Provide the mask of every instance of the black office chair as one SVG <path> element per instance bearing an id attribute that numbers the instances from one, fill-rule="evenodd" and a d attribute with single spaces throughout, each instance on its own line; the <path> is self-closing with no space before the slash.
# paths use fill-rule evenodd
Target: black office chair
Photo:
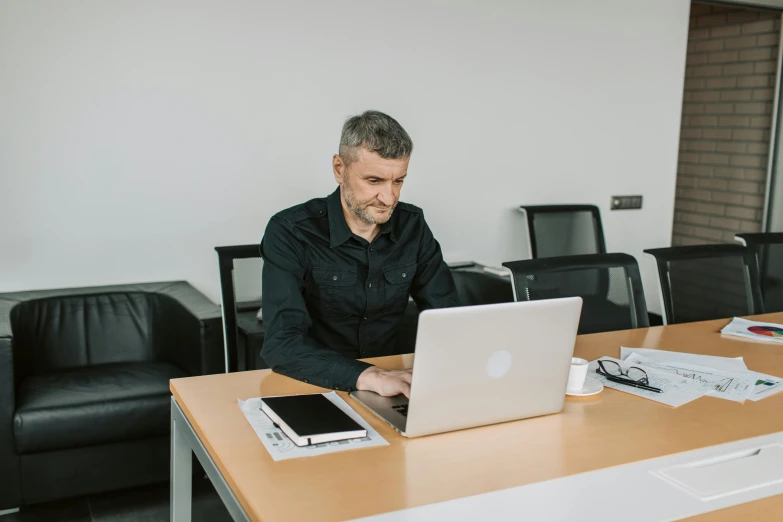
<path id="1" fill-rule="evenodd" d="M 748 233 L 735 235 L 735 239 L 749 248 L 755 255 L 760 278 L 760 283 L 764 307 L 766 313 L 783 311 L 783 233 Z"/>
<path id="2" fill-rule="evenodd" d="M 593 205 L 544 205 L 542 206 L 520 206 L 519 210 L 525 215 L 528 233 L 530 256 L 534 258 L 541 258 L 588 254 L 606 254 L 606 249 L 599 208 Z"/>
<path id="3" fill-rule="evenodd" d="M 512 285 L 509 277 L 498 275 L 485 270 L 483 265 L 477 263 L 470 266 L 449 267 L 460 298 L 460 303 L 464 306 L 513 302 L 514 298 Z"/>
<path id="4" fill-rule="evenodd" d="M 764 311 L 759 282 L 758 269 L 752 251 L 740 245 L 724 244 L 681 246 L 676 247 L 644 250 L 646 254 L 652 255 L 656 261 L 667 324 L 672 324 L 758 314 Z"/>
<path id="5" fill-rule="evenodd" d="M 221 290 L 221 300 L 224 330 L 224 342 L 227 372 L 269 368 L 260 355 L 264 332 L 263 324 L 258 316 L 261 306 L 261 296 L 262 260 L 258 244 L 246 245 L 214 247 L 218 255 Z"/>
<path id="6" fill-rule="evenodd" d="M 516 261 L 502 263 L 513 272 L 514 290 L 517 302 L 576 296 L 583 298 L 583 304 L 578 333 L 584 334 L 629 329 L 650 326 L 640 273 L 635 257 L 625 254 L 591 254 L 586 255 Z"/>

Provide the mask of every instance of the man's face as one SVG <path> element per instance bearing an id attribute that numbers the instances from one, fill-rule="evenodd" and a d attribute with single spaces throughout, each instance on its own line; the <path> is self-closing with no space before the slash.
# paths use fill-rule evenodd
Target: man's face
<path id="1" fill-rule="evenodd" d="M 351 213 L 364 223 L 372 225 L 386 223 L 390 218 L 399 200 L 401 188 L 408 169 L 409 158 L 397 159 L 383 159 L 379 154 L 360 148 L 356 151 L 356 160 L 346 165 L 342 157 L 335 155 L 333 159 L 333 168 L 336 180 L 341 186 L 342 197 Z"/>

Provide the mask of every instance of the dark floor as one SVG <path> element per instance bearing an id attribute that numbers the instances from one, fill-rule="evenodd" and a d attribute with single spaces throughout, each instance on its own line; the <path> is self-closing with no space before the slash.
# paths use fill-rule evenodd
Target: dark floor
<path id="1" fill-rule="evenodd" d="M 170 521 L 169 502 L 169 483 L 155 485 L 85 497 L 54 502 L 21 508 L 20 512 L 0 517 L 0 522 L 136 522 L 166 522 Z M 229 522 L 231 518 L 211 483 L 202 475 L 194 475 L 192 515 L 193 522 Z"/>

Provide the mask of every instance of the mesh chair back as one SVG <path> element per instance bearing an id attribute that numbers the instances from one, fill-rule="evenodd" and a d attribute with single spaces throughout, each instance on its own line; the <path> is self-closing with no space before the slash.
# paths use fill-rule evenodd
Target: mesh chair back
<path id="1" fill-rule="evenodd" d="M 587 254 L 606 253 L 604 237 L 599 209 L 593 205 L 547 205 L 545 206 L 521 206 L 520 210 L 526 218 L 530 248 L 530 254 L 532 258 L 540 258 Z"/>
<path id="2" fill-rule="evenodd" d="M 760 284 L 765 312 L 783 312 L 783 233 L 750 233 L 737 235 L 736 238 L 748 247 L 755 255 L 760 278 Z"/>
<path id="3" fill-rule="evenodd" d="M 227 372 L 240 371 L 240 361 L 246 361 L 246 354 L 241 353 L 241 348 L 239 340 L 239 323 L 243 321 L 258 322 L 257 316 L 261 307 L 261 283 L 263 262 L 259 250 L 259 244 L 250 245 L 228 246 L 215 248 L 218 254 L 224 329 L 224 341 Z"/>
<path id="4" fill-rule="evenodd" d="M 722 244 L 718 245 L 697 245 L 645 250 L 656 259 L 667 323 L 672 324 L 758 314 L 763 312 L 757 267 L 751 251 L 739 245 Z"/>
<path id="5" fill-rule="evenodd" d="M 527 260 L 502 263 L 512 271 L 514 291 L 517 301 L 527 301 L 577 296 L 583 298 L 583 304 L 578 333 L 584 334 L 636 328 L 650 326 L 638 265 L 634 257 L 626 254 L 592 254 L 586 255 Z"/>

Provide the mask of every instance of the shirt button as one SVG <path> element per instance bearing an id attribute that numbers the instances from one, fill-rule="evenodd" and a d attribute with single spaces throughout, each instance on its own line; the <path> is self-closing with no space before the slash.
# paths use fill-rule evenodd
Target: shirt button
<path id="1" fill-rule="evenodd" d="M 333 279 L 335 281 L 338 279 L 337 276 L 333 276 L 332 280 Z"/>
<path id="2" fill-rule="evenodd" d="M 364 319 L 365 321 L 368 320 L 368 317 L 365 316 Z"/>
<path id="3" fill-rule="evenodd" d="M 372 252 L 375 250 L 373 248 L 369 248 L 369 251 Z"/>
<path id="4" fill-rule="evenodd" d="M 361 354 L 364 355 L 366 354 L 366 351 L 365 350 L 361 350 Z"/>
<path id="5" fill-rule="evenodd" d="M 303 382 L 308 383 L 309 383 L 309 380 L 305 378 L 304 380 L 303 378 Z"/>
<path id="6" fill-rule="evenodd" d="M 369 282 L 368 287 L 371 288 L 372 286 L 371 282 L 370 284 Z"/>
<path id="7" fill-rule="evenodd" d="M 319 215 L 323 215 L 324 211 L 323 210 L 319 210 L 318 213 Z"/>
<path id="8" fill-rule="evenodd" d="M 404 278 L 406 277 L 406 273 L 402 273 L 401 275 L 403 279 Z"/>

